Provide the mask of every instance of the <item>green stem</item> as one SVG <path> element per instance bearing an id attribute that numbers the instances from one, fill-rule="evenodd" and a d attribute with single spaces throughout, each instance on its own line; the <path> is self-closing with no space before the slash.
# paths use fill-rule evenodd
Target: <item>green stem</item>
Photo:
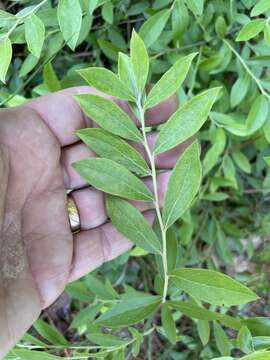
<path id="1" fill-rule="evenodd" d="M 141 104 L 141 98 L 139 97 L 137 101 L 137 106 L 139 114 L 139 119 L 141 124 L 141 128 L 143 136 L 143 144 L 150 163 L 152 182 L 153 184 L 154 200 L 153 202 L 158 220 L 161 232 L 162 242 L 162 259 L 164 275 L 164 280 L 163 297 L 162 302 L 164 303 L 166 300 L 168 288 L 169 278 L 168 274 L 167 253 L 166 230 L 165 224 L 163 222 L 162 215 L 161 215 L 159 198 L 158 191 L 157 180 L 157 176 L 155 164 L 155 159 L 154 155 L 151 151 L 147 138 L 145 126 L 144 110 Z"/>
<path id="2" fill-rule="evenodd" d="M 254 81 L 256 84 L 262 95 L 266 97 L 269 101 L 270 100 L 270 96 L 264 89 L 259 78 L 256 77 L 256 76 L 251 70 L 248 66 L 245 61 L 241 56 L 231 45 L 227 40 L 223 39 L 223 41 L 227 46 L 234 54 L 240 62 L 246 71 Z"/>

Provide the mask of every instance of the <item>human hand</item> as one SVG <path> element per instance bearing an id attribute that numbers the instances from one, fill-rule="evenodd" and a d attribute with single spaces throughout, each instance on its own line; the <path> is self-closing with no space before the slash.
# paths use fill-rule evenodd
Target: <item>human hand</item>
<path id="1" fill-rule="evenodd" d="M 42 97 L 18 108 L 4 109 L 0 111 L 0 295 L 0 357 L 4 356 L 16 343 L 36 319 L 42 309 L 50 305 L 62 292 L 66 284 L 82 276 L 105 262 L 114 258 L 130 248 L 132 244 L 112 227 L 107 221 L 103 194 L 87 185 L 74 170 L 71 163 L 95 154 L 79 141 L 74 132 L 80 128 L 92 126 L 91 120 L 85 118 L 72 95 L 84 92 L 97 92 L 89 87 L 80 87 L 66 90 Z M 159 175 L 158 183 L 161 200 L 165 190 L 170 171 L 180 154 L 186 148 L 184 144 L 157 157 L 157 168 L 168 170 Z M 170 99 L 149 111 L 147 121 L 149 125 L 159 124 L 166 120 L 177 108 L 176 96 Z M 66 189 L 72 189 L 72 195 L 80 215 L 81 231 L 73 236 L 69 224 L 66 205 Z M 135 203 L 150 219 L 154 216 L 150 203 Z M 154 144 L 156 133 L 149 133 L 149 144 Z M 122 101 L 117 103 L 129 113 L 128 104 Z M 146 183 L 151 187 L 151 181 L 146 179 Z"/>

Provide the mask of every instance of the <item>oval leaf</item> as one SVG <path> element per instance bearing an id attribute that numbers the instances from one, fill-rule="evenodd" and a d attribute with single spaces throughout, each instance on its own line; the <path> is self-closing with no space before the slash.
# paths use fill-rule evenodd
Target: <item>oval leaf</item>
<path id="1" fill-rule="evenodd" d="M 161 318 L 162 326 L 168 339 L 169 339 L 172 344 L 175 344 L 176 342 L 176 327 L 174 319 L 171 311 L 168 305 L 165 303 L 162 307 L 161 314 Z"/>
<path id="2" fill-rule="evenodd" d="M 138 246 L 151 253 L 161 253 L 161 248 L 160 243 L 155 233 L 143 215 L 132 205 L 128 202 L 124 200 L 109 196 L 107 198 L 107 209 L 108 215 L 116 229 Z"/>
<path id="3" fill-rule="evenodd" d="M 209 113 L 218 95 L 220 88 L 212 88 L 212 89 L 205 91 L 194 97 L 178 109 L 169 119 L 166 124 L 162 126 L 160 133 L 155 145 L 155 154 L 158 154 L 168 150 L 178 145 L 192 136 L 199 130 L 207 119 Z"/>
<path id="4" fill-rule="evenodd" d="M 150 170 L 146 162 L 137 150 L 126 142 L 120 138 L 102 129 L 94 128 L 87 129 L 81 129 L 76 133 L 83 142 L 87 145 L 99 156 L 105 158 L 110 159 L 126 167 L 131 171 L 136 173 L 142 176 L 150 175 Z"/>
<path id="5" fill-rule="evenodd" d="M 136 93 L 137 89 L 135 77 L 131 63 L 131 60 L 129 56 L 123 53 L 119 52 L 118 57 L 118 75 L 122 82 L 123 82 L 128 86 L 132 93 Z"/>
<path id="6" fill-rule="evenodd" d="M 170 10 L 162 10 L 149 18 L 146 22 L 144 22 L 140 29 L 139 34 L 143 40 L 145 44 L 146 47 L 150 47 L 158 38 L 162 32 L 165 26 L 170 15 Z"/>
<path id="7" fill-rule="evenodd" d="M 57 9 L 57 13 L 59 25 L 64 38 L 69 47 L 73 50 L 75 49 L 80 33 L 82 22 L 82 12 L 79 0 L 59 0 Z"/>
<path id="8" fill-rule="evenodd" d="M 245 356 L 240 359 L 242 360 L 270 360 L 270 352 L 268 351 L 257 351 L 259 352 L 255 352 L 251 354 Z"/>
<path id="9" fill-rule="evenodd" d="M 202 173 L 200 160 L 199 147 L 198 143 L 196 141 L 186 149 L 177 162 L 170 177 L 165 197 L 163 212 L 163 218 L 166 228 L 170 227 L 175 221 L 183 215 L 183 213 L 187 210 L 199 189 L 200 186 Z"/>
<path id="10" fill-rule="evenodd" d="M 73 165 L 76 170 L 89 184 L 100 190 L 110 194 L 134 200 L 148 201 L 154 199 L 152 194 L 143 182 L 123 166 L 109 159 L 89 158 L 74 163 Z"/>
<path id="11" fill-rule="evenodd" d="M 0 59 L 1 57 L 0 66 L 0 79 L 4 84 L 5 82 L 6 75 L 12 58 L 12 47 L 11 42 L 8 37 L 3 39 L 4 40 L 0 40 Z"/>
<path id="12" fill-rule="evenodd" d="M 227 336 L 227 335 L 219 323 L 215 322 L 214 323 L 213 329 L 214 331 L 214 336 L 217 347 L 219 351 L 222 356 L 230 356 L 231 348 L 230 342 Z"/>
<path id="13" fill-rule="evenodd" d="M 45 37 L 45 27 L 43 23 L 39 17 L 34 14 L 33 14 L 25 20 L 25 36 L 27 44 L 29 50 L 35 57 L 39 58 L 43 45 Z"/>
<path id="14" fill-rule="evenodd" d="M 189 55 L 178 60 L 161 78 L 150 91 L 145 104 L 145 109 L 150 108 L 165 100 L 176 92 L 182 83 L 185 79 L 193 59 L 198 53 L 193 53 Z"/>
<path id="15" fill-rule="evenodd" d="M 78 71 L 81 76 L 87 81 L 87 83 L 99 90 L 109 95 L 114 96 L 120 99 L 134 101 L 135 99 L 132 93 L 126 85 L 111 71 L 103 68 L 95 67 L 89 67 L 91 68 L 83 69 Z"/>
<path id="16" fill-rule="evenodd" d="M 102 97 L 90 94 L 80 94 L 75 97 L 85 114 L 95 121 L 99 125 L 106 130 L 116 135 L 132 140 L 137 141 L 141 141 L 142 138 L 140 133 L 133 121 L 129 117 L 120 107 L 113 102 Z"/>
<path id="17" fill-rule="evenodd" d="M 270 4 L 269 0 L 261 0 L 257 2 L 257 3 L 254 7 L 251 12 L 251 16 L 257 16 L 269 10 L 270 8 Z"/>
<path id="18" fill-rule="evenodd" d="M 149 296 L 141 295 L 137 296 L 132 294 L 132 298 L 124 299 L 112 307 L 102 315 L 95 321 L 95 324 L 112 327 L 112 328 L 117 327 L 128 326 L 132 325 L 141 321 L 158 309 L 161 303 L 161 299 L 160 296 L 155 296 L 147 295 Z"/>
<path id="19" fill-rule="evenodd" d="M 171 278 L 175 285 L 190 295 L 200 300 L 216 305 L 221 305 L 228 306 L 244 304 L 258 299 L 257 295 L 245 286 L 234 280 L 225 274 L 211 270 L 203 269 L 195 269 L 183 268 L 174 270 L 171 274 Z"/>
<path id="20" fill-rule="evenodd" d="M 266 20 L 262 19 L 258 19 L 251 21 L 244 26 L 239 33 L 236 39 L 236 41 L 247 41 L 259 34 L 264 28 L 266 24 Z"/>
<path id="21" fill-rule="evenodd" d="M 143 93 L 147 80 L 149 68 L 149 58 L 143 41 L 140 37 L 136 32 L 134 29 L 132 33 L 131 44 L 131 59 L 132 67 L 136 82 L 139 94 Z"/>

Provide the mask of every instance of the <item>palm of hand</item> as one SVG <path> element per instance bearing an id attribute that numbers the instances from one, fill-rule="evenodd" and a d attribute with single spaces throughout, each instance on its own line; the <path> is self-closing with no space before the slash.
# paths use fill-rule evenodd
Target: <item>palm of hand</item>
<path id="1" fill-rule="evenodd" d="M 1 331 L 0 340 L 0 357 L 4 355 L 19 339 L 38 316 L 42 308 L 48 306 L 60 295 L 68 281 L 78 278 L 94 268 L 122 253 L 130 247 L 130 242 L 117 232 L 106 220 L 103 195 L 95 189 L 85 188 L 86 184 L 72 169 L 71 163 L 87 156 L 95 156 L 90 150 L 78 143 L 74 131 L 88 125 L 78 106 L 70 95 L 79 92 L 89 92 L 89 88 L 76 88 L 38 99 L 26 107 L 16 109 L 2 110 L 0 126 L 0 144 L 4 145 L 9 171 L 5 173 L 8 178 L 4 203 L 4 213 L 0 236 L 1 245 L 0 260 L 0 319 L 6 331 Z M 70 230 L 66 207 L 66 188 L 75 189 L 74 197 L 81 216 L 82 230 L 74 239 Z M 176 100 L 171 100 L 148 116 L 150 124 L 164 121 L 176 107 Z M 181 146 L 158 159 L 160 167 L 167 168 L 172 166 L 184 147 Z M 169 173 L 164 173 L 159 179 L 161 196 L 165 189 Z M 151 204 L 135 204 L 143 211 L 150 210 Z M 1 198 L 0 200 L 0 219 L 1 217 Z M 126 107 L 124 103 L 120 105 Z"/>

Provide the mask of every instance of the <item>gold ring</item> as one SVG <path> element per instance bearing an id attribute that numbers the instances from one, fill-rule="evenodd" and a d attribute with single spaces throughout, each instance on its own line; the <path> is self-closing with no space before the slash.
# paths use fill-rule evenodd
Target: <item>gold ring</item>
<path id="1" fill-rule="evenodd" d="M 72 232 L 78 232 L 80 229 L 80 219 L 78 210 L 74 200 L 73 199 L 71 194 L 69 194 L 67 198 L 67 207 L 70 226 Z"/>

